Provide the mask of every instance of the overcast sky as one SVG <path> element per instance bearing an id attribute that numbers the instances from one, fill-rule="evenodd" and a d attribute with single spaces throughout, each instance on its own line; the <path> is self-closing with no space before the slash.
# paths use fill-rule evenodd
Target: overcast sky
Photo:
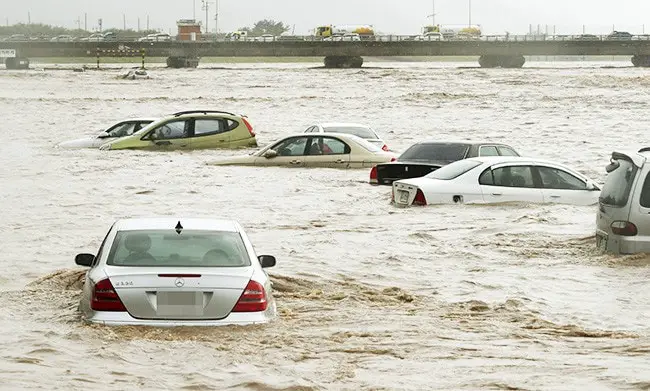
<path id="1" fill-rule="evenodd" d="M 219 31 L 226 32 L 249 25 L 260 19 L 273 19 L 294 26 L 296 35 L 304 35 L 320 24 L 372 24 L 378 31 L 395 34 L 418 34 L 422 26 L 431 23 L 432 0 L 329 0 L 325 1 L 305 0 L 219 0 Z M 645 23 L 650 33 L 650 0 L 471 0 L 472 7 L 471 18 L 473 24 L 479 24 L 486 34 L 500 34 L 508 31 L 513 34 L 527 32 L 531 23 L 536 30 L 538 23 L 544 31 L 547 25 L 550 33 L 555 28 L 558 34 L 581 33 L 584 25 L 587 33 L 606 33 L 612 30 L 612 26 L 619 30 L 641 33 Z M 148 15 L 150 27 L 167 32 L 176 32 L 175 20 L 193 17 L 193 3 L 196 3 L 196 17 L 205 23 L 205 11 L 201 10 L 202 0 L 111 0 L 107 1 L 87 0 L 0 0 L 0 23 L 27 23 L 29 14 L 32 22 L 36 22 L 76 28 L 78 18 L 83 29 L 85 12 L 89 30 L 97 28 L 97 18 L 102 18 L 104 28 L 122 27 L 125 14 L 127 27 L 136 29 L 140 18 L 140 28 L 145 29 Z M 452 25 L 469 23 L 469 0 L 435 0 L 436 23 Z M 209 0 L 209 29 L 214 32 L 215 22 L 215 0 Z"/>

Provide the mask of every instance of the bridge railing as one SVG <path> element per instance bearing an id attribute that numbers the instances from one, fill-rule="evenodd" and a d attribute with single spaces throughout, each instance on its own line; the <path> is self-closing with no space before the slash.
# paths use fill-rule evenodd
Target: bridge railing
<path id="1" fill-rule="evenodd" d="M 75 43 L 100 42 L 112 42 L 123 43 L 130 42 L 149 45 L 163 44 L 171 42 L 180 42 L 189 44 L 196 43 L 223 42 L 264 42 L 268 43 L 279 42 L 411 42 L 470 41 L 501 42 L 528 42 L 551 41 L 650 41 L 650 34 L 636 35 L 597 35 L 587 34 L 565 35 L 518 35 L 514 34 L 498 35 L 485 35 L 479 36 L 461 35 L 441 37 L 436 35 L 430 36 L 424 36 L 420 34 L 412 35 L 381 35 L 350 37 L 325 37 L 309 35 L 262 37 L 242 37 L 238 39 L 212 36 L 201 36 L 196 41 L 186 40 L 179 40 L 175 37 L 143 40 L 141 36 L 120 36 L 115 39 L 108 40 L 94 39 L 89 40 L 77 39 L 57 41 L 47 37 L 30 37 L 21 38 L 0 36 L 0 45 L 4 42 L 40 43 L 45 42 L 71 42 Z"/>

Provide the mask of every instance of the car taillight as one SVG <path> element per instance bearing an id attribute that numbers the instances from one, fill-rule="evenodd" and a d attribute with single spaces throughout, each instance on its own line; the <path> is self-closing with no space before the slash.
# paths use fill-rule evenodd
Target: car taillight
<path id="1" fill-rule="evenodd" d="M 382 151 L 383 150 L 387 152 L 389 151 L 389 149 L 387 145 L 385 143 L 382 147 Z"/>
<path id="2" fill-rule="evenodd" d="M 268 305 L 268 304 L 264 287 L 258 282 L 251 280 L 248 284 L 245 289 L 232 311 L 233 312 L 256 312 L 265 311 Z"/>
<path id="3" fill-rule="evenodd" d="M 618 235 L 625 236 L 636 236 L 638 232 L 637 227 L 632 223 L 628 221 L 615 221 L 611 223 L 611 228 L 613 233 Z"/>
<path id="4" fill-rule="evenodd" d="M 96 283 L 93 290 L 91 301 L 91 308 L 96 311 L 102 311 L 125 312 L 126 310 L 109 279 L 105 279 Z"/>
<path id="5" fill-rule="evenodd" d="M 369 182 L 372 184 L 378 184 L 377 167 L 378 166 L 373 166 L 370 172 L 370 178 Z"/>
<path id="6" fill-rule="evenodd" d="M 247 128 L 249 132 L 252 137 L 256 137 L 254 136 L 256 135 L 251 124 L 247 121 L 245 117 L 242 117 L 242 120 Z"/>
<path id="7" fill-rule="evenodd" d="M 421 189 L 418 189 L 415 196 L 413 203 L 415 205 L 426 206 L 427 204 L 426 198 L 425 197 Z"/>

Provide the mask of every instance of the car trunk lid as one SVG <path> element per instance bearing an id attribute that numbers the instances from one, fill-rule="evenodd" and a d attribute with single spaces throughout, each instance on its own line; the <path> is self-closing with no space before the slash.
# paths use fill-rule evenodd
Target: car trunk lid
<path id="1" fill-rule="evenodd" d="M 389 185 L 393 183 L 393 181 L 404 179 L 418 178 L 426 175 L 436 170 L 447 163 L 441 162 L 424 163 L 422 162 L 398 162 L 400 161 L 387 164 L 383 164 L 377 165 L 377 179 L 379 184 Z"/>
<path id="2" fill-rule="evenodd" d="M 184 319 L 201 320 L 218 320 L 228 316 L 242 294 L 253 274 L 253 267 L 229 267 L 173 268 L 147 267 L 121 267 L 109 266 L 105 269 L 119 297 L 132 317 L 140 319 L 163 319 L 180 320 Z"/>

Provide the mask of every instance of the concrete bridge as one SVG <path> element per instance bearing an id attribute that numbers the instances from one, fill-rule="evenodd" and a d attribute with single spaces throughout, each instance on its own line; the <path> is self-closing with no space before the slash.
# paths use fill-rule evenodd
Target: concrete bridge
<path id="1" fill-rule="evenodd" d="M 542 39 L 525 36 L 484 36 L 476 39 L 454 40 L 427 40 L 401 36 L 377 36 L 362 41 L 330 41 L 315 37 L 283 37 L 264 42 L 251 40 L 241 41 L 179 41 L 157 42 L 114 41 L 92 42 L 50 42 L 46 41 L 0 42 L 0 54 L 15 51 L 15 57 L 5 59 L 8 69 L 29 68 L 29 57 L 122 57 L 126 56 L 167 57 L 167 66 L 176 68 L 196 67 L 202 57 L 323 57 L 325 66 L 333 68 L 357 68 L 363 66 L 363 56 L 478 56 L 480 67 L 489 67 L 521 68 L 525 62 L 524 56 L 630 56 L 634 67 L 650 67 L 650 36 L 635 36 L 624 39 L 613 39 L 609 37 L 587 36 L 555 36 Z"/>

